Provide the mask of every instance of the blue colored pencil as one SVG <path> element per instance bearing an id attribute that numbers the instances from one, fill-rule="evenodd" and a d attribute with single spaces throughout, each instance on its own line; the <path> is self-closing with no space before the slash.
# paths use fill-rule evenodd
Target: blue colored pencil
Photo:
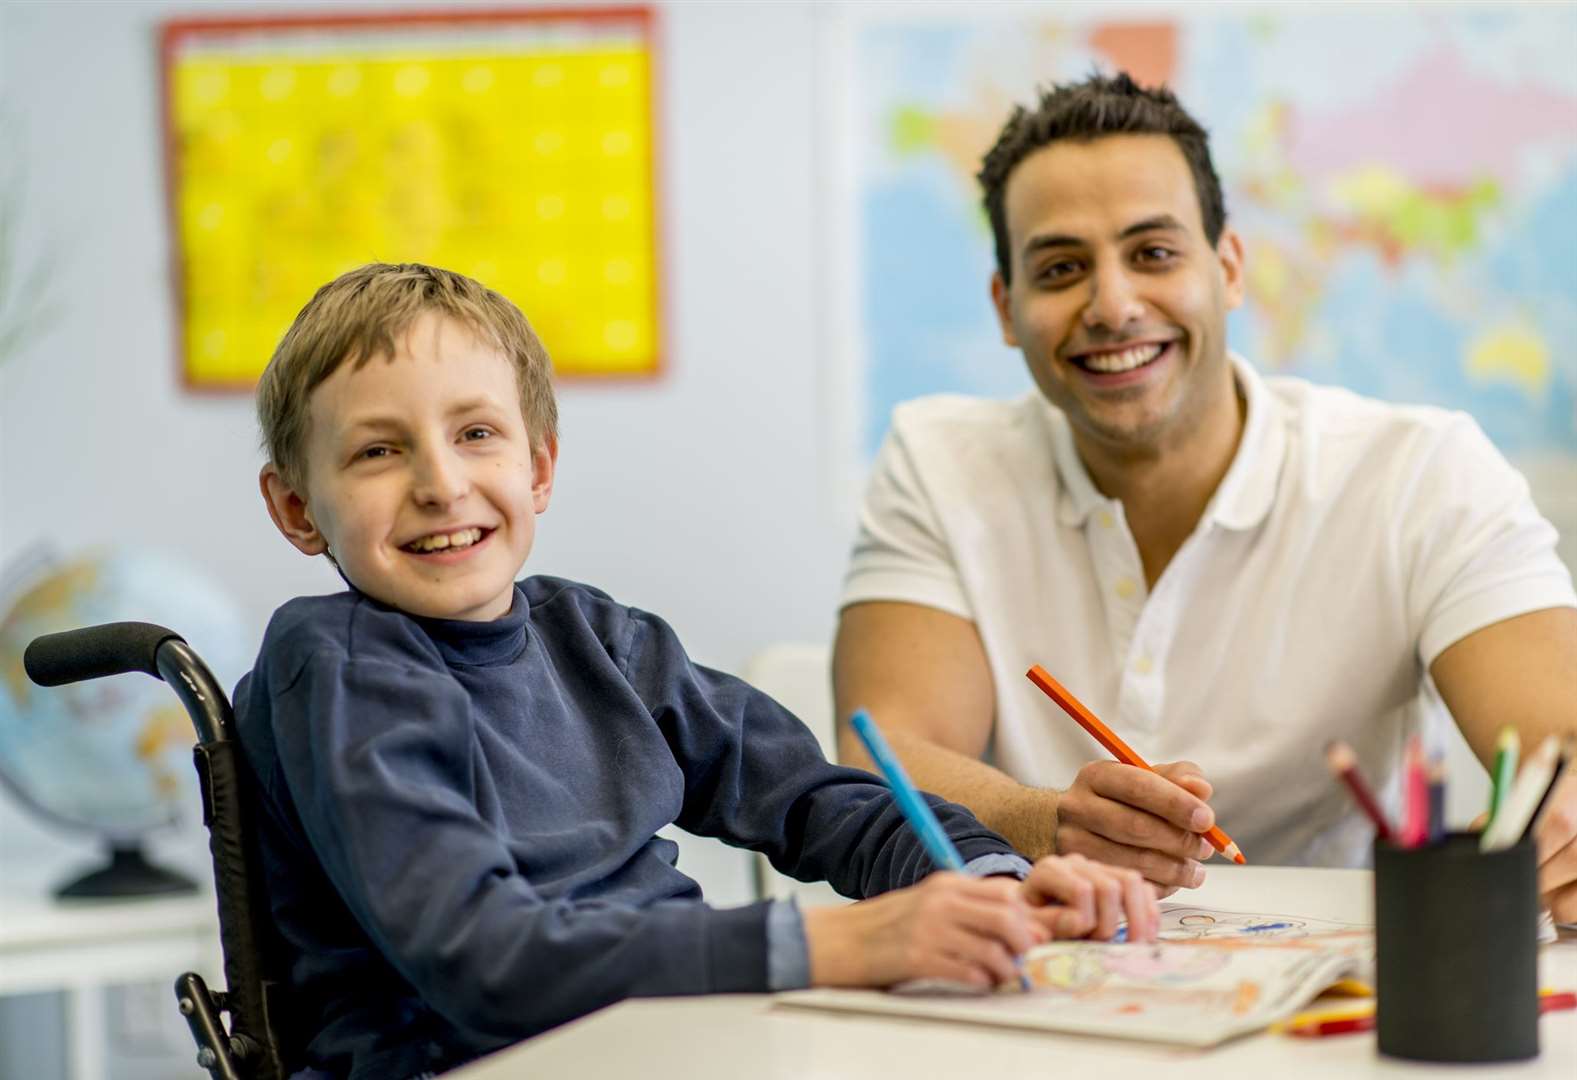
<path id="1" fill-rule="evenodd" d="M 860 708 L 850 718 L 851 726 L 884 777 L 904 818 L 916 834 L 933 862 L 943 869 L 962 872 L 966 866 L 956 848 L 888 745 L 866 710 Z M 1020 970 L 1020 987 L 1026 991 L 1031 989 L 1028 977 Z"/>
<path id="2" fill-rule="evenodd" d="M 931 808 L 922 797 L 865 710 L 861 709 L 853 714 L 850 723 L 886 780 L 905 819 L 914 830 L 934 863 L 947 870 L 960 871 L 964 869 L 963 860 L 940 824 Z"/>

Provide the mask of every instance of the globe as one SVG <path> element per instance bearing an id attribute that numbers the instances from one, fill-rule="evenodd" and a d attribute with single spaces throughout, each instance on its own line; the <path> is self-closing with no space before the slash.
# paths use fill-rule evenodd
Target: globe
<path id="1" fill-rule="evenodd" d="M 41 635 L 109 622 L 138 621 L 160 624 L 183 636 L 224 685 L 231 685 L 244 662 L 246 639 L 240 614 L 223 592 L 174 556 L 151 550 L 89 551 L 28 574 L 0 617 L 0 782 L 27 807 L 53 822 L 98 834 L 111 852 L 110 864 L 56 890 L 60 896 L 151 894 L 191 889 L 189 880 L 146 863 L 140 846 L 148 831 L 188 821 L 200 808 L 192 759 L 195 731 L 183 705 L 165 683 L 138 672 L 45 689 L 32 683 L 25 674 L 22 657 L 29 642 Z"/>

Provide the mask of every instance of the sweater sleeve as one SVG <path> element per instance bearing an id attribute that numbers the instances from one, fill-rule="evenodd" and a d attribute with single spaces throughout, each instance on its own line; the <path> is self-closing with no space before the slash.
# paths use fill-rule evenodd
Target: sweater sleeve
<path id="1" fill-rule="evenodd" d="M 521 875 L 500 836 L 475 810 L 472 720 L 468 695 L 445 671 L 384 661 L 319 656 L 312 657 L 289 685 L 276 694 L 272 712 L 278 771 L 270 787 L 285 786 L 313 851 L 344 902 L 375 945 L 430 1006 L 453 1023 L 486 1034 L 513 1037 L 531 1034 L 629 996 L 767 990 L 766 903 L 721 911 L 693 901 L 666 901 L 640 908 L 604 900 L 546 899 Z"/>
<path id="2" fill-rule="evenodd" d="M 776 701 L 733 676 L 692 663 L 665 622 L 644 612 L 633 612 L 637 627 L 632 636 L 627 675 L 659 726 L 686 778 L 683 808 L 677 824 L 690 831 L 763 852 L 780 872 L 804 881 L 826 880 L 842 895 L 860 898 L 916 883 L 934 868 L 883 782 L 868 772 L 827 763 L 811 730 Z M 961 807 L 930 795 L 926 797 L 966 863 L 986 854 L 1015 854 L 1011 846 Z"/>

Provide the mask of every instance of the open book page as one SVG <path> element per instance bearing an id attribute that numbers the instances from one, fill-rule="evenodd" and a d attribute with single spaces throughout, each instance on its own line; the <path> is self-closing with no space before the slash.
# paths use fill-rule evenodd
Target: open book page
<path id="1" fill-rule="evenodd" d="M 1054 942 L 1029 951 L 1023 965 L 1033 989 L 976 996 L 890 992 L 845 990 L 808 990 L 778 996 L 778 1003 L 791 1006 L 849 1010 L 1205 1046 L 1264 1028 L 1295 1013 L 1328 986 L 1344 978 L 1369 979 L 1373 966 L 1373 933 L 1369 927 L 1290 916 L 1231 912 L 1164 904 L 1161 943 L 1121 944 L 1086 941 Z"/>
<path id="2" fill-rule="evenodd" d="M 1231 948 L 1271 948 L 1338 952 L 1353 961 L 1349 977 L 1372 983 L 1374 976 L 1375 943 L 1372 925 L 1342 922 L 1291 915 L 1242 912 L 1202 908 L 1189 905 L 1163 903 L 1158 937 L 1162 942 L 1211 944 Z"/>

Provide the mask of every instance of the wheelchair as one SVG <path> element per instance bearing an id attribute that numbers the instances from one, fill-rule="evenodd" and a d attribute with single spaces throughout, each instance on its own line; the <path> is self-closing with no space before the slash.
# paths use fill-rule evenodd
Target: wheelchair
<path id="1" fill-rule="evenodd" d="M 287 984 L 275 968 L 282 954 L 268 912 L 250 815 L 255 804 L 252 775 L 235 742 L 232 705 L 206 665 L 177 633 L 151 623 L 119 622 L 41 636 L 30 643 L 23 656 L 26 673 L 37 685 L 52 686 L 131 672 L 142 672 L 167 682 L 188 711 L 198 735 L 194 753 L 212 859 L 226 990 L 212 992 L 200 975 L 188 971 L 175 982 L 176 1002 L 197 1044 L 197 1063 L 215 1080 L 285 1080 L 300 1064 L 288 1017 Z"/>

